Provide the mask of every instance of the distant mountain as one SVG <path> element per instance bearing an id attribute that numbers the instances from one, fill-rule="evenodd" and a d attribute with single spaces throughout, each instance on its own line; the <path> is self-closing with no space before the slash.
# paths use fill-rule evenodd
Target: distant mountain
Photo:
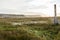
<path id="1" fill-rule="evenodd" d="M 13 13 L 10 14 L 6 13 L 8 14 L 0 13 L 0 17 L 5 18 L 23 18 L 27 17 L 28 18 L 39 17 L 52 17 L 54 16 L 50 16 L 48 15 L 43 13 L 31 12 L 26 12 L 22 13 L 15 13 L 11 14 Z"/>
<path id="2" fill-rule="evenodd" d="M 17 14 L 18 15 L 14 14 L 0 14 L 0 18 L 29 18 L 40 17 L 46 17 L 46 15 L 35 15 L 37 14 L 31 15 L 32 14 L 28 15 L 26 12 L 27 15 L 19 14 L 21 15 Z"/>
<path id="3" fill-rule="evenodd" d="M 40 15 L 22 15 L 10 14 L 0 14 L 0 18 L 25 18 L 25 17 L 29 18 L 32 17 L 30 18 L 35 17 L 40 17 Z"/>
<path id="4" fill-rule="evenodd" d="M 24 15 L 20 15 L 12 14 L 0 14 L 0 17 L 3 18 L 17 18 L 26 17 Z"/>

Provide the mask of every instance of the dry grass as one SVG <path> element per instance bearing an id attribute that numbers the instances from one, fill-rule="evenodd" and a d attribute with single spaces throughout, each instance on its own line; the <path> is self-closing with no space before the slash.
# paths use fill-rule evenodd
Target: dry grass
<path id="1" fill-rule="evenodd" d="M 0 40 L 60 40 L 60 25 L 53 25 L 50 19 L 51 18 L 18 18 L 20 19 L 14 18 L 0 18 Z M 48 24 L 30 24 L 18 25 L 14 25 L 16 26 L 9 24 L 12 22 L 21 22 L 34 21 L 42 21 L 40 20 L 47 21 L 48 21 Z"/>

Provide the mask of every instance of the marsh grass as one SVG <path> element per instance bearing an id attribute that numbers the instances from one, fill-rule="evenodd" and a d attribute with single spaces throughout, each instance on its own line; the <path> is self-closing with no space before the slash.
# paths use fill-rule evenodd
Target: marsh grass
<path id="1" fill-rule="evenodd" d="M 15 18 L 17 19 L 13 18 L 14 19 L 8 18 L 0 18 L 0 40 L 60 40 L 60 25 L 56 25 L 52 24 L 51 20 L 47 18 L 43 18 L 39 19 L 41 18 L 28 19 L 30 18 L 19 19 Z M 48 24 L 38 24 L 40 23 L 36 24 L 31 24 L 17 25 L 12 25 L 9 23 L 14 22 L 21 22 L 22 21 L 23 22 L 30 21 L 34 21 L 45 20 L 46 22 L 46 19 L 48 19 L 47 22 L 48 20 Z M 19 20 L 19 21 L 18 21 L 18 20 Z"/>

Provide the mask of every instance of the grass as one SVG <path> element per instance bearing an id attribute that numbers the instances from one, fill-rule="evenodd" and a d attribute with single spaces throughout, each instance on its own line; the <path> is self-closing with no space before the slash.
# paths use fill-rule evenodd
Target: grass
<path id="1" fill-rule="evenodd" d="M 16 18 L 0 18 L 0 40 L 60 40 L 60 25 L 53 25 L 50 19 L 50 18 L 22 18 L 18 19 Z M 48 19 L 47 22 L 48 20 L 48 24 L 38 24 L 40 23 L 36 24 L 31 24 L 17 25 L 11 25 L 11 22 L 20 22 L 33 21 L 42 21 L 40 20 L 46 21 L 46 19 Z"/>

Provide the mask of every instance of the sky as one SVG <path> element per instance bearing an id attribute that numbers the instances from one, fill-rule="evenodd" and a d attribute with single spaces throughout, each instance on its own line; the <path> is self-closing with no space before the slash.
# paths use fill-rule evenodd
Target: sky
<path id="1" fill-rule="evenodd" d="M 50 16 L 54 16 L 54 4 L 58 5 L 57 6 L 57 15 L 60 16 L 60 0 L 0 0 L 0 15 L 1 13 L 6 14 L 18 14 L 31 15 L 39 15 Z"/>

